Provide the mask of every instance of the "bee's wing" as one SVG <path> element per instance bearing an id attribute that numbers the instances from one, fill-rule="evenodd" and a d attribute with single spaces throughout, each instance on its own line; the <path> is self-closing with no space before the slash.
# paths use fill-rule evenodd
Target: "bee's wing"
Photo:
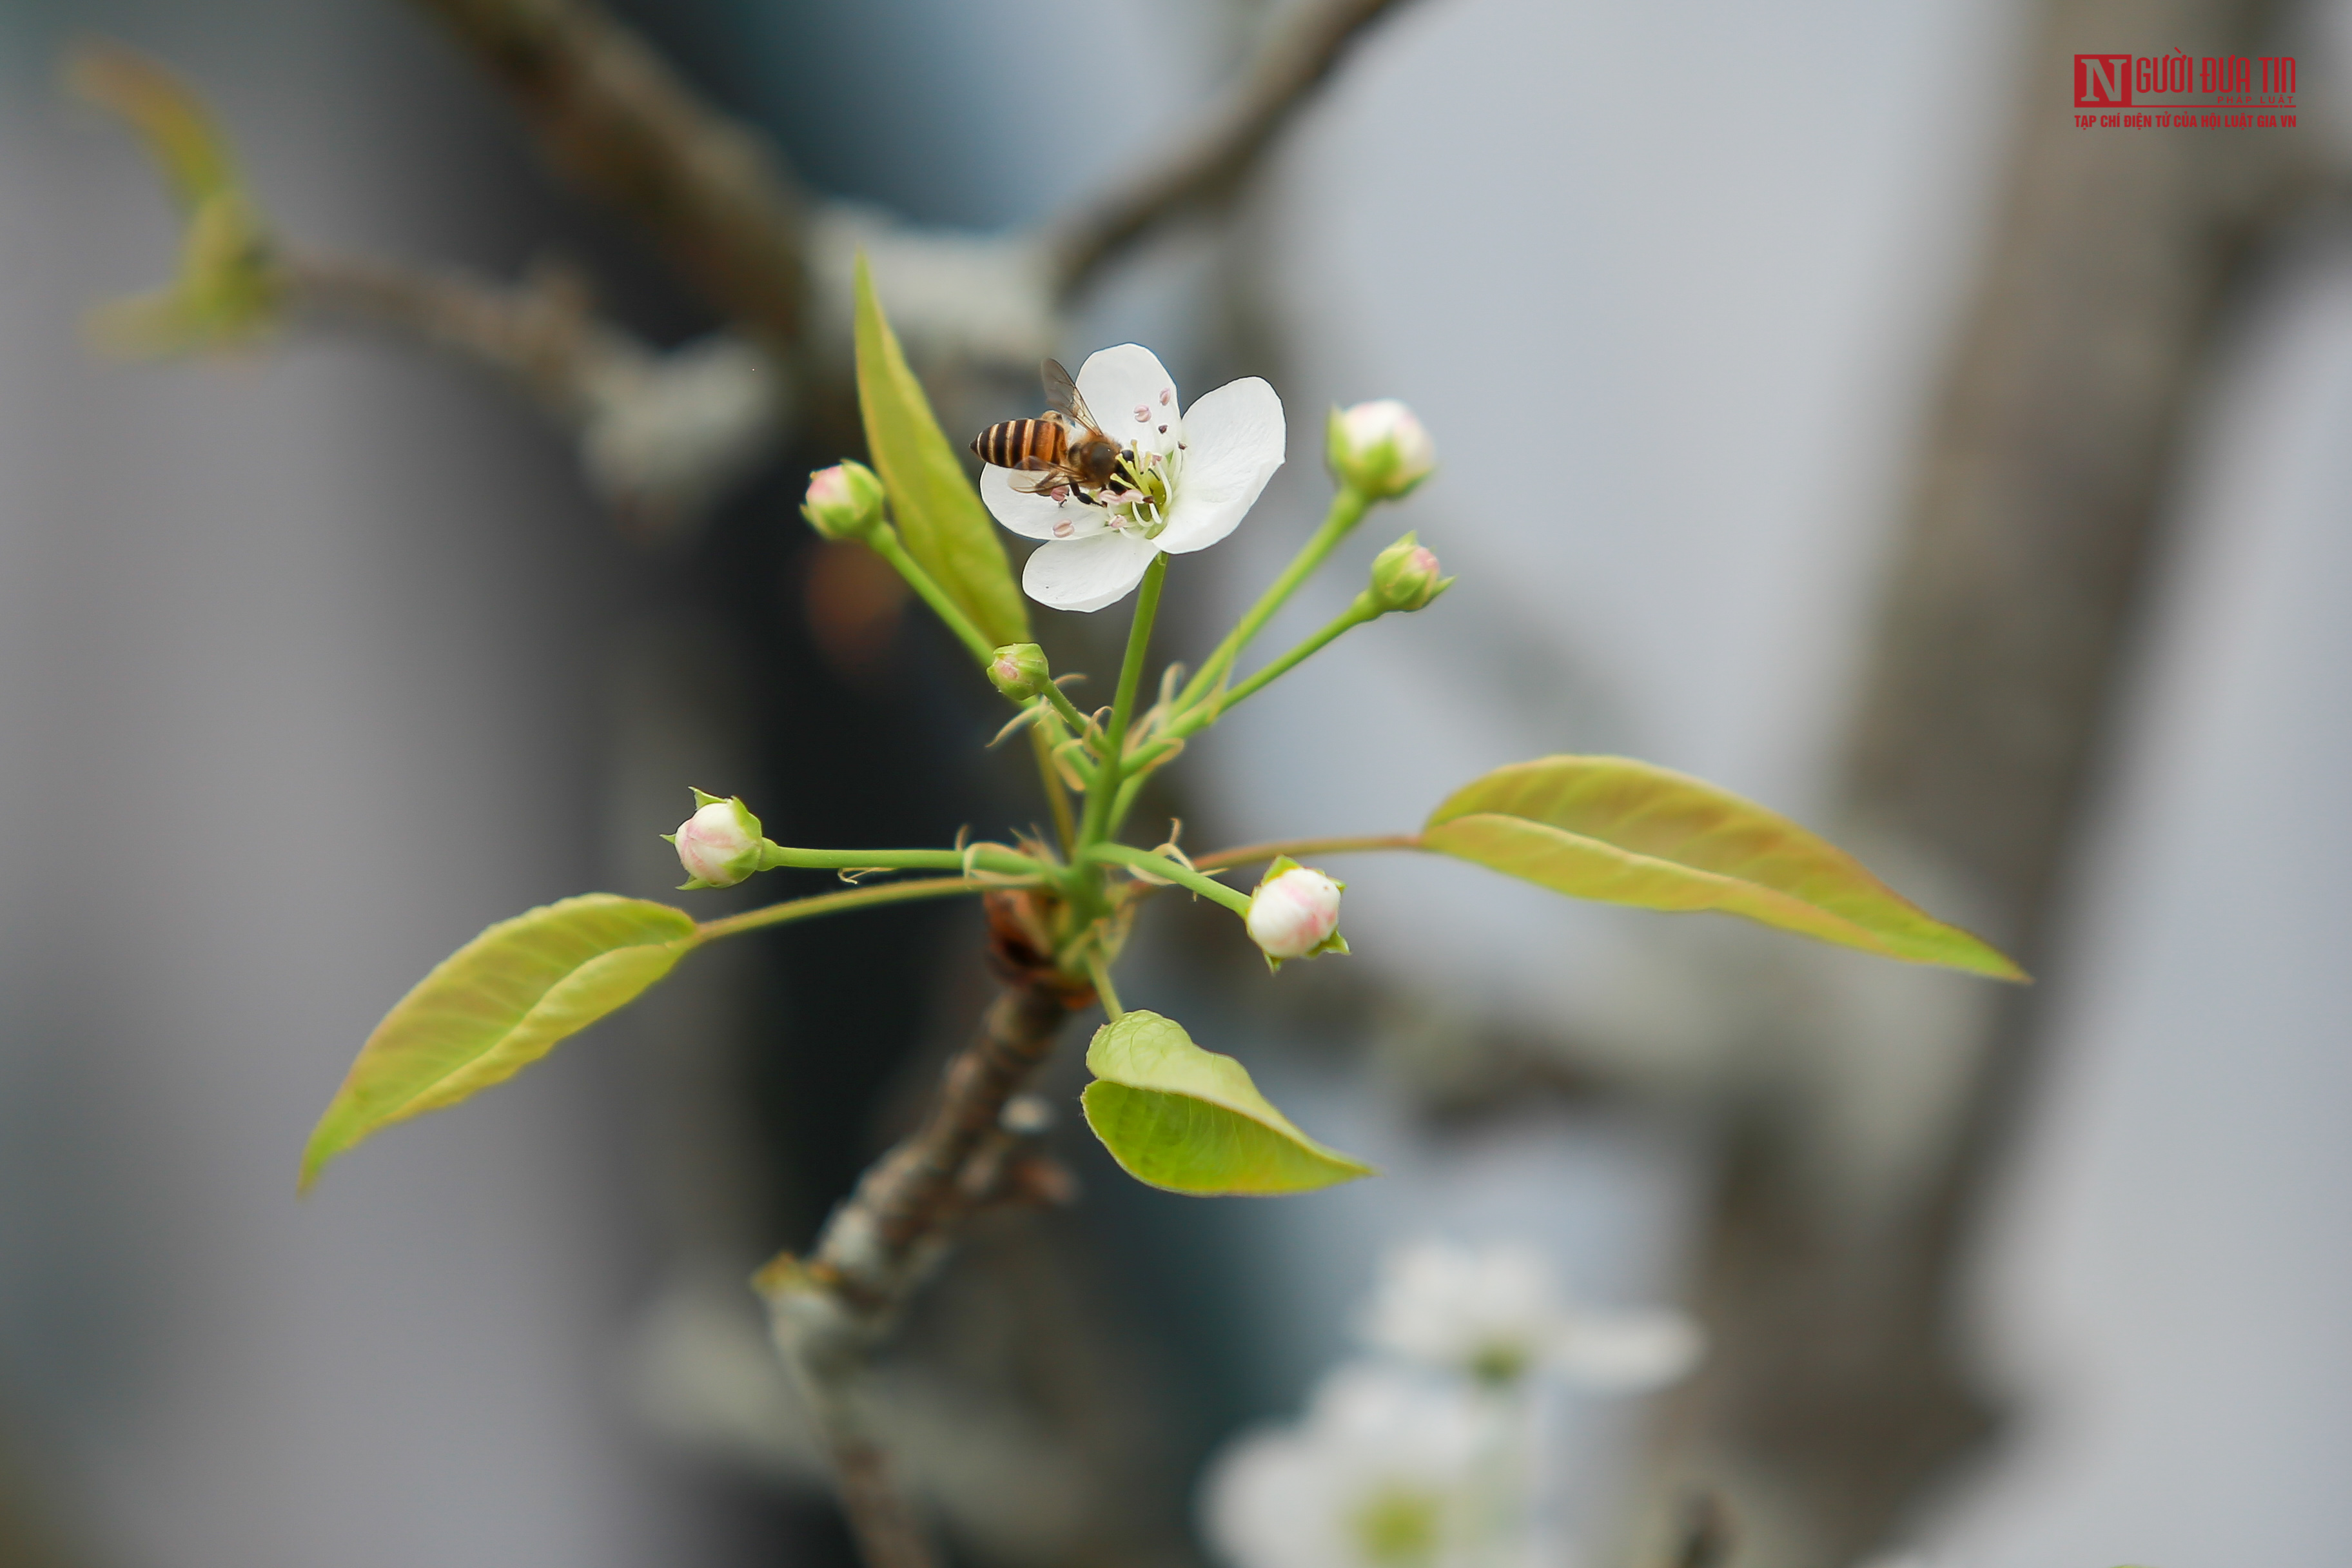
<path id="1" fill-rule="evenodd" d="M 1070 374 L 1058 361 L 1050 358 L 1044 361 L 1041 367 L 1048 407 L 1089 429 L 1098 428 Z"/>

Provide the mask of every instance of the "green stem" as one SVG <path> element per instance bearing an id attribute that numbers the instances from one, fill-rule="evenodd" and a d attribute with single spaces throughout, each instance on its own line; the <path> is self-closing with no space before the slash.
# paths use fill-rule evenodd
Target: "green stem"
<path id="1" fill-rule="evenodd" d="M 1030 857 L 1009 850 L 982 847 L 971 850 L 822 850 L 799 848 L 768 843 L 763 849 L 761 870 L 786 868 L 847 870 L 868 869 L 921 869 L 965 871 L 975 868 L 1013 876 L 1044 878 L 1051 874 L 1047 866 Z"/>
<path id="2" fill-rule="evenodd" d="M 1366 514 L 1372 499 L 1343 484 L 1335 495 L 1325 521 L 1188 682 L 1175 705 L 1181 710 L 1190 707 L 1213 687 L 1263 627 Z"/>
<path id="3" fill-rule="evenodd" d="M 1249 897 L 1171 858 L 1118 843 L 1097 843 L 1087 852 L 1090 858 L 1140 869 L 1211 899 L 1246 918 L 1251 903 Z"/>
<path id="4" fill-rule="evenodd" d="M 1126 763 L 1123 777 L 1107 823 L 1107 835 L 1118 832 L 1150 773 L 1189 736 L 1216 722 L 1224 713 L 1356 626 L 1380 618 L 1382 612 L 1371 605 L 1369 594 L 1364 594 L 1340 616 L 1236 687 L 1228 689 L 1211 701 L 1181 710 L 1168 724 L 1163 734 L 1139 749 Z"/>
<path id="5" fill-rule="evenodd" d="M 1052 755 L 1054 742 L 1045 723 L 1040 721 L 1030 726 L 1030 735 L 1043 788 L 1046 796 L 1062 851 L 1066 858 L 1076 854 L 1076 825 L 1067 788 Z"/>
<path id="6" fill-rule="evenodd" d="M 1303 861 L 1310 858 L 1372 850 L 1414 850 L 1423 847 L 1420 836 L 1412 834 L 1311 838 L 1264 843 L 1223 850 L 1194 858 L 1195 868 L 1212 869 L 1254 864 L 1286 856 Z"/>
<path id="7" fill-rule="evenodd" d="M 1088 719 L 1076 709 L 1059 684 L 1049 682 L 1045 694 L 1066 722 L 1070 725 L 1074 733 L 1081 737 L 1086 734 L 1088 727 Z"/>
<path id="8" fill-rule="evenodd" d="M 866 538 L 870 546 L 888 562 L 983 667 L 992 657 L 995 650 L 929 573 L 907 552 L 895 529 L 886 523 L 879 525 Z"/>
<path id="9" fill-rule="evenodd" d="M 846 910 L 950 895 L 984 892 L 990 884 L 975 879 L 949 878 L 906 881 L 835 892 L 787 901 L 698 924 L 696 941 L 708 941 Z"/>
<path id="10" fill-rule="evenodd" d="M 1100 842 L 1106 833 L 1108 818 L 1124 772 L 1122 757 L 1129 719 L 1139 683 L 1167 567 L 1168 556 L 1163 552 L 1154 555 L 1142 578 L 1109 722 L 1105 732 L 1102 762 L 1096 777 L 1090 783 L 1079 838 L 1081 848 Z"/>
<path id="11" fill-rule="evenodd" d="M 1189 710 L 1169 726 L 1169 737 L 1180 740 L 1214 722 L 1226 712 L 1352 628 L 1380 618 L 1382 613 L 1366 593 L 1330 623 L 1236 686 L 1228 688 L 1213 706 L 1204 705 Z"/>
<path id="12" fill-rule="evenodd" d="M 1108 1019 L 1115 1022 L 1124 1015 L 1124 1010 L 1111 981 L 1108 965 L 1098 951 L 1090 951 L 1087 955 L 1086 965 L 1094 988 Z"/>
<path id="13" fill-rule="evenodd" d="M 1155 746 L 1139 754 L 1137 765 L 1122 781 L 1109 814 L 1107 831 L 1115 834 L 1120 830 L 1149 775 L 1148 760 L 1163 753 Z"/>

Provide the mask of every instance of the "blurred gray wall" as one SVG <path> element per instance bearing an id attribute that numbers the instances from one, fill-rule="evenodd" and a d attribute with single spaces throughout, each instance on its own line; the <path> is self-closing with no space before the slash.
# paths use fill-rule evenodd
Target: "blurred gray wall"
<path id="1" fill-rule="evenodd" d="M 610 1059 L 593 1045 L 551 1063 L 536 1083 L 363 1152 L 298 1205 L 292 1181 L 302 1138 L 377 1015 L 467 932 L 589 883 L 603 650 L 615 560 L 562 455 L 503 390 L 420 355 L 349 341 L 304 340 L 236 362 L 155 368 L 100 363 L 82 346 L 77 319 L 92 301 L 163 280 L 177 239 L 152 174 L 120 130 L 55 89 L 59 41 L 81 30 L 115 32 L 190 73 L 221 108 L 265 200 L 310 233 L 394 254 L 511 266 L 499 220 L 529 204 L 520 160 L 479 155 L 509 132 L 421 23 L 395 5 L 237 5 L 11 9 L 0 113 L 0 834 L 8 894 L 0 912 L 0 1419 L 79 1554 L 102 1564 L 681 1563 L 716 1560 L 709 1510 L 625 1421 L 609 1355 L 646 1246 Z"/>

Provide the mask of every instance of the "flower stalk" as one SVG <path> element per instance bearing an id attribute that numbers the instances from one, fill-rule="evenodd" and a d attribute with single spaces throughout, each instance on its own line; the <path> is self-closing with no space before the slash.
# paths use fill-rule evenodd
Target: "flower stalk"
<path id="1" fill-rule="evenodd" d="M 1180 886 L 1219 903 L 1246 918 L 1252 903 L 1249 897 L 1172 858 L 1112 841 L 1092 846 L 1087 853 L 1096 862 L 1120 865 Z"/>
<path id="2" fill-rule="evenodd" d="M 1176 702 L 1180 711 L 1193 707 L 1218 684 L 1255 636 L 1355 528 L 1370 506 L 1373 498 L 1343 484 L 1334 496 L 1323 523 L 1215 649 L 1182 689 Z"/>
<path id="3" fill-rule="evenodd" d="M 1130 715 L 1139 685 L 1166 573 L 1166 554 L 1156 555 L 1145 569 L 1111 713 L 1103 733 L 1100 767 L 1089 788 L 1077 843 L 1082 853 L 1099 844 L 1116 826 L 1111 809 L 1118 794 L 1126 761 L 1124 752 Z"/>
<path id="4" fill-rule="evenodd" d="M 866 536 L 866 542 L 893 567 L 982 667 L 987 666 L 996 650 L 927 571 L 907 552 L 895 528 L 884 522 Z"/>

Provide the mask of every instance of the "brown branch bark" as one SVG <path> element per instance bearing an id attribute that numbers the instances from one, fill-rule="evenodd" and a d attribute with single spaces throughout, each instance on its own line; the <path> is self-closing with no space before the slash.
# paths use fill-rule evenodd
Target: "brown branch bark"
<path id="1" fill-rule="evenodd" d="M 807 197 L 761 135 L 706 104 L 638 38 L 590 0 L 416 0 L 448 26 L 521 109 L 543 153 L 561 174 L 639 224 L 683 276 L 748 331 L 779 351 L 793 345 L 802 331 L 805 289 L 803 268 Z"/>
<path id="2" fill-rule="evenodd" d="M 552 411 L 573 419 L 584 415 L 593 401 L 595 382 L 623 362 L 635 364 L 650 357 L 650 351 L 618 328 L 593 316 L 586 285 L 564 270 L 542 269 L 519 285 L 508 286 L 456 272 L 411 268 L 368 258 L 294 250 L 274 259 L 274 270 L 289 307 L 299 314 L 362 322 L 441 348 L 515 381 Z"/>
<path id="3" fill-rule="evenodd" d="M 864 1369 L 870 1348 L 892 1325 L 969 1214 L 1011 1194 L 1053 1195 L 1055 1184 L 1021 1148 L 1023 1137 L 1004 1126 L 1006 1104 L 1047 1058 L 1069 1014 L 1095 1000 L 1091 985 L 1059 972 L 1043 938 L 1042 913 L 1034 893 L 1003 892 L 987 896 L 992 956 L 1003 985 L 972 1043 L 952 1059 L 921 1126 L 868 1170 L 851 1196 L 832 1214 L 806 1260 L 779 1259 L 760 1277 L 780 1349 L 794 1371 L 832 1458 L 840 1499 L 869 1568 L 929 1568 L 936 1560 L 919 1518 L 895 1482 L 866 1405 Z"/>
<path id="4" fill-rule="evenodd" d="M 2085 132 L 2073 125 L 2065 75 L 2074 51 L 2182 47 L 2196 56 L 2256 54 L 2276 8 L 2269 0 L 2053 0 L 2023 66 L 2022 131 L 2001 209 L 1927 437 L 1850 746 L 1845 779 L 1853 816 L 1969 888 L 1990 935 L 2040 973 L 2064 868 L 2159 543 L 2158 523 L 2194 392 L 2204 377 L 2220 320 L 2271 216 L 2306 185 L 2305 142 L 2281 131 Z M 1700 1303 L 1716 1344 L 1709 1366 L 1672 1411 L 1650 1493 L 1658 1501 L 1699 1484 L 1720 1489 L 1741 1524 L 1740 1568 L 1835 1568 L 1888 1542 L 1931 1486 L 1989 1441 L 2003 1412 L 1965 1358 L 1956 1321 L 1960 1268 L 2036 1060 L 2035 993 L 2009 993 L 1980 1033 L 1949 1146 L 1913 1194 L 1883 1221 L 1859 1226 L 1831 1213 L 1790 1121 L 1752 1111 L 1737 1125 L 1703 1248 Z"/>
<path id="5" fill-rule="evenodd" d="M 1200 130 L 1164 162 L 1050 222 L 1046 237 L 1059 289 L 1076 289 L 1109 260 L 1165 223 L 1229 197 L 1256 165 L 1280 132 L 1363 31 L 1397 5 L 1400 0 L 1307 0 L 1279 20 L 1242 76 L 1210 111 Z"/>

